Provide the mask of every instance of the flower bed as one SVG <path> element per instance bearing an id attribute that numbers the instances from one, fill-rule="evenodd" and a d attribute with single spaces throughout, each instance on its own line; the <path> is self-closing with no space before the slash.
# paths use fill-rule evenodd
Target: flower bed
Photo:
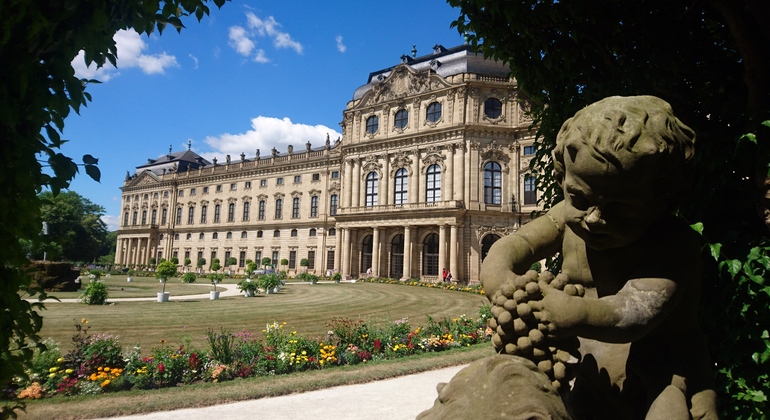
<path id="1" fill-rule="evenodd" d="M 427 325 L 413 327 L 406 318 L 384 325 L 374 325 L 361 320 L 334 318 L 327 325 L 329 331 L 322 337 L 314 339 L 304 337 L 289 329 L 285 323 L 274 322 L 258 333 L 243 331 L 236 333 L 209 330 L 207 336 L 209 350 L 201 351 L 187 345 L 171 346 L 163 340 L 146 355 L 136 346 L 123 352 L 117 336 L 107 334 L 91 335 L 85 319 L 75 325 L 77 334 L 73 337 L 74 350 L 62 356 L 57 343 L 46 342 L 47 350 L 36 352 L 26 380 L 19 379 L 8 392 L 14 392 L 18 399 L 103 393 L 132 389 L 150 389 L 183 385 L 203 381 L 217 382 L 248 377 L 285 374 L 313 369 L 322 369 L 401 357 L 424 352 L 436 352 L 488 341 L 492 333 L 485 324 L 489 316 L 489 306 L 484 306 L 476 320 L 463 315 L 454 319 L 428 320 Z"/>
<path id="2" fill-rule="evenodd" d="M 433 288 L 448 290 L 465 292 L 483 295 L 485 294 L 483 288 L 480 284 L 470 285 L 463 285 L 454 283 L 434 282 L 425 282 L 414 279 L 403 281 L 391 278 L 375 277 L 360 279 L 357 281 L 372 283 L 391 284 L 395 284 L 420 287 Z"/>

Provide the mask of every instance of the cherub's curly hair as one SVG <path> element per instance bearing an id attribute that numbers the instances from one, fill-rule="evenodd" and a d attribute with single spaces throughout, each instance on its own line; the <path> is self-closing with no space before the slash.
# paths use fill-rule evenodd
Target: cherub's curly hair
<path id="1" fill-rule="evenodd" d="M 652 96 L 642 96 L 626 97 L 615 96 L 603 99 L 580 110 L 563 124 L 557 136 L 553 157 L 558 182 L 563 181 L 565 169 L 565 152 L 574 157 L 579 148 L 584 148 L 598 161 L 622 170 L 626 170 L 641 164 L 655 172 L 665 195 L 673 196 L 684 187 L 690 171 L 688 163 L 694 154 L 695 133 L 674 116 L 671 106 L 665 100 Z"/>

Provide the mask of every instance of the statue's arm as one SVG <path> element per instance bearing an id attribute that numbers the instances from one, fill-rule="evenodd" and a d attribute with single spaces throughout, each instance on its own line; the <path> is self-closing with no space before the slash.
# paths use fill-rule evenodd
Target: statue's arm
<path id="1" fill-rule="evenodd" d="M 492 296 L 502 284 L 518 275 L 524 274 L 532 264 L 542 259 L 553 255 L 561 249 L 563 233 L 563 211 L 564 205 L 562 201 L 551 209 L 544 215 L 529 222 L 513 233 L 495 242 L 490 249 L 482 264 L 480 275 L 480 280 L 488 297 Z"/>

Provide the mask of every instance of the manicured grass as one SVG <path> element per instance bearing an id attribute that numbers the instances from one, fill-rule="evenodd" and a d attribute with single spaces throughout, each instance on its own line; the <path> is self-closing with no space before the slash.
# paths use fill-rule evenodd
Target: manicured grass
<path id="1" fill-rule="evenodd" d="M 118 276 L 102 277 L 101 279 L 108 287 L 109 298 L 148 298 L 155 297 L 157 292 L 162 290 L 163 286 L 156 277 L 134 277 L 132 282 L 126 282 L 126 276 Z M 208 279 L 204 278 L 197 278 L 196 283 L 190 284 L 182 283 L 179 278 L 172 278 L 167 281 L 165 290 L 173 296 L 177 296 L 206 293 L 210 290 L 214 290 Z M 84 284 L 78 292 L 49 292 L 50 295 L 60 299 L 77 299 L 82 293 L 84 288 Z M 235 284 L 240 280 L 230 279 L 226 279 L 223 284 Z M 87 279 L 83 282 L 87 285 Z"/>
<path id="2" fill-rule="evenodd" d="M 224 298 L 217 301 L 203 300 L 158 302 L 118 302 L 112 305 L 94 306 L 72 303 L 49 303 L 44 314 L 44 327 L 40 335 L 59 341 L 64 352 L 71 348 L 70 339 L 75 331 L 73 325 L 87 319 L 91 334 L 107 333 L 119 336 L 124 347 L 140 345 L 146 354 L 163 339 L 167 345 L 178 345 L 188 340 L 198 349 L 208 350 L 205 334 L 209 327 L 218 331 L 222 327 L 233 332 L 248 330 L 259 333 L 268 322 L 286 322 L 289 329 L 310 338 L 323 336 L 328 329 L 327 323 L 334 318 L 344 317 L 373 324 L 389 323 L 406 317 L 412 326 L 426 323 L 428 315 L 436 319 L 457 317 L 461 315 L 476 318 L 485 297 L 468 293 L 410 286 L 368 283 L 315 284 L 289 283 L 277 294 L 246 298 L 241 296 Z M 307 391 L 340 385 L 366 382 L 469 362 L 494 354 L 489 343 L 471 347 L 398 359 L 276 376 L 254 378 L 217 383 L 201 383 L 182 387 L 112 393 L 95 396 L 61 397 L 29 402 L 28 413 L 20 418 L 29 419 L 104 417 L 209 405 Z M 190 286 L 203 291 L 208 289 L 198 286 Z"/>
<path id="3" fill-rule="evenodd" d="M 258 334 L 267 323 L 286 322 L 288 328 L 310 338 L 321 337 L 328 331 L 327 325 L 334 317 L 345 317 L 375 324 L 392 321 L 407 317 L 411 325 L 425 324 L 428 315 L 436 319 L 464 315 L 476 319 L 480 306 L 487 300 L 483 296 L 460 292 L 408 286 L 367 283 L 323 283 L 312 285 L 305 283 L 289 283 L 277 294 L 246 298 L 242 296 L 228 297 L 213 301 L 207 299 L 158 303 L 153 301 L 143 302 L 117 302 L 111 305 L 89 305 L 70 303 L 47 303 L 42 315 L 44 319 L 43 328 L 39 335 L 43 338 L 52 337 L 65 352 L 71 348 L 70 340 L 75 331 L 74 324 L 87 319 L 91 334 L 106 333 L 120 336 L 121 343 L 125 346 L 139 345 L 146 354 L 163 340 L 169 345 L 178 345 L 189 341 L 195 348 L 208 349 L 204 336 L 210 327 L 218 332 L 222 327 L 234 333 L 245 329 Z M 205 293 L 208 289 L 200 286 L 180 285 Z"/>

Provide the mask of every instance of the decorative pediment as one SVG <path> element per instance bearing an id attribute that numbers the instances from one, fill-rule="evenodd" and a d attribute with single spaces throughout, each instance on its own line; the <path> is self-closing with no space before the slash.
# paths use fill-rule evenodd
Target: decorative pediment
<path id="1" fill-rule="evenodd" d="M 383 79 L 373 85 L 371 90 L 364 95 L 361 105 L 366 106 L 394 100 L 403 99 L 407 97 L 424 93 L 437 89 L 450 86 L 439 76 L 426 72 L 417 72 L 407 65 L 403 64 L 394 68 L 387 77 L 379 76 Z"/>
<path id="2" fill-rule="evenodd" d="M 493 142 L 491 143 L 480 152 L 480 155 L 483 161 L 495 161 L 506 164 L 510 161 L 510 158 L 504 149 L 502 145 L 497 144 Z"/>
<path id="3" fill-rule="evenodd" d="M 141 187 L 155 185 L 159 184 L 161 181 L 158 176 L 151 171 L 148 170 L 143 172 L 137 176 L 131 181 L 127 187 Z"/>
<path id="4" fill-rule="evenodd" d="M 329 192 L 332 193 L 338 193 L 340 190 L 340 183 L 337 181 L 335 181 L 331 183 L 329 187 Z"/>
<path id="5" fill-rule="evenodd" d="M 488 234 L 494 234 L 502 238 L 514 232 L 514 230 L 509 227 L 487 226 L 479 226 L 477 229 L 477 236 L 479 239 L 479 244 L 481 244 L 484 237 Z"/>
<path id="6" fill-rule="evenodd" d="M 394 157 L 391 162 L 391 171 L 390 176 L 392 177 L 396 171 L 402 168 L 406 168 L 409 173 L 411 173 L 411 168 L 412 160 L 406 152 L 402 151 L 397 153 Z"/>
<path id="7" fill-rule="evenodd" d="M 370 156 L 366 156 L 365 160 L 362 165 L 362 173 L 364 177 L 371 172 L 375 172 L 381 175 L 381 165 L 378 161 L 377 157 L 373 155 L 368 155 Z"/>

